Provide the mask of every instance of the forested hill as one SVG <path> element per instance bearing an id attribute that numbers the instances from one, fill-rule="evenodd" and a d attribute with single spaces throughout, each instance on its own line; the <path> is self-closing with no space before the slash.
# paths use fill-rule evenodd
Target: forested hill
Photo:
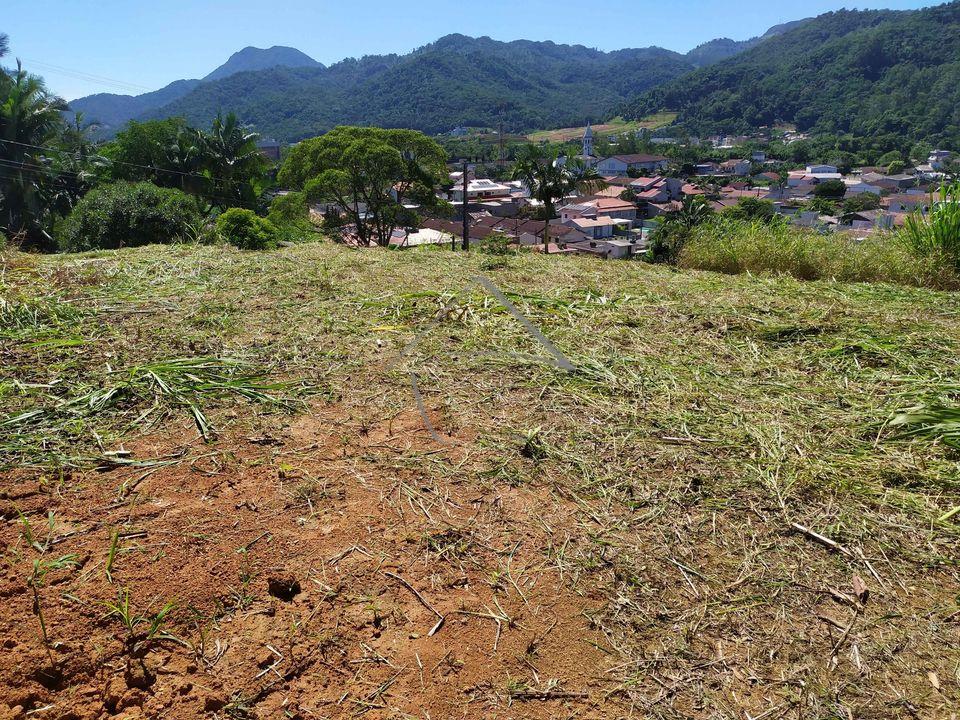
<path id="1" fill-rule="evenodd" d="M 953 147 L 960 145 L 960 0 L 919 11 L 842 11 L 823 15 L 757 45 L 743 54 L 695 72 L 644 93 L 622 108 L 627 117 L 638 117 L 663 109 L 679 111 L 678 122 L 695 132 L 744 132 L 778 123 L 795 124 L 799 130 L 870 138 L 879 145 L 920 139 Z"/>
<path id="2" fill-rule="evenodd" d="M 769 29 L 764 35 L 741 41 L 733 40 L 729 38 L 719 38 L 702 44 L 687 53 L 685 57 L 698 67 L 702 67 L 713 64 L 742 53 L 758 45 L 764 40 L 787 32 L 809 21 L 809 19 L 803 19 L 782 24 Z"/>
<path id="3" fill-rule="evenodd" d="M 262 133 L 289 141 L 316 135 L 338 124 L 365 124 L 389 127 L 407 127 L 431 133 L 446 131 L 459 125 L 493 127 L 503 106 L 506 126 L 511 132 L 604 120 L 616 106 L 638 93 L 689 72 L 694 66 L 682 55 L 662 48 L 631 49 L 607 53 L 582 47 L 530 41 L 501 42 L 490 39 L 450 35 L 404 56 L 373 56 L 346 60 L 324 69 L 279 68 L 253 73 L 240 73 L 220 81 L 204 83 L 185 96 L 149 114 L 153 117 L 181 116 L 198 125 L 206 125 L 219 109 L 230 109 Z"/>

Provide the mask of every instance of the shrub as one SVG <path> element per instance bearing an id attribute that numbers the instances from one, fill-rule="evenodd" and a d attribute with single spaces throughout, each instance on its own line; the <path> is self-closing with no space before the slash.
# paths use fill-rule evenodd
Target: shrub
<path id="1" fill-rule="evenodd" d="M 726 219 L 696 228 L 681 251 L 678 263 L 681 267 L 716 271 L 730 274 L 749 273 L 757 274 L 770 273 L 790 275 L 803 280 L 831 279 L 854 282 L 888 282 L 948 289 L 960 288 L 960 276 L 939 254 L 919 257 L 892 234 L 880 233 L 861 239 L 842 234 L 823 235 L 787 224 L 767 224 Z"/>
<path id="2" fill-rule="evenodd" d="M 217 230 L 222 239 L 243 250 L 265 250 L 277 248 L 278 232 L 276 228 L 270 221 L 260 217 L 250 210 L 233 208 L 223 213 L 217 220 Z"/>
<path id="3" fill-rule="evenodd" d="M 511 239 L 508 235 L 501 233 L 493 233 L 478 243 L 480 252 L 492 255 L 506 255 L 515 254 L 515 251 L 510 247 Z"/>
<path id="4" fill-rule="evenodd" d="M 271 203 L 267 218 L 277 229 L 290 228 L 307 231 L 313 229 L 309 219 L 309 210 L 306 198 L 302 193 L 289 193 L 275 197 Z"/>
<path id="5" fill-rule="evenodd" d="M 203 224 L 195 199 L 177 190 L 160 188 L 150 183 L 117 182 L 95 188 L 80 200 L 69 216 L 58 226 L 57 235 L 61 248 L 71 252 L 95 249 L 116 249 L 122 247 L 174 242 L 190 234 L 191 229 Z"/>

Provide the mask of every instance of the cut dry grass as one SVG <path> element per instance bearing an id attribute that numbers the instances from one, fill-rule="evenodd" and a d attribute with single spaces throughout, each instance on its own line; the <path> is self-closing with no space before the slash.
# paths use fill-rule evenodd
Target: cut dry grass
<path id="1" fill-rule="evenodd" d="M 49 639 L 79 638 L 53 653 L 69 682 L 50 689 L 29 673 L 50 663 L 41 640 L 20 639 L 0 668 L 0 701 L 33 709 L 49 702 L 90 718 L 131 702 L 147 715 L 380 716 L 482 717 L 947 718 L 960 703 L 956 634 L 960 547 L 958 461 L 952 447 L 889 425 L 891 416 L 960 377 L 960 296 L 918 288 L 678 271 L 644 264 L 519 255 L 487 275 L 577 368 L 564 372 L 501 304 L 472 282 L 489 257 L 426 249 L 400 253 L 313 243 L 257 256 L 208 247 L 167 247 L 49 258 L 3 273 L 5 297 L 29 307 L 66 304 L 76 315 L 22 322 L 0 344 L 9 377 L 0 398 L 0 416 L 14 418 L 42 409 L 41 434 L 28 417 L 0 438 L 8 461 L 44 467 L 6 471 L 1 511 L 37 520 L 57 508 L 56 556 L 80 555 L 86 565 L 47 582 L 42 599 Z M 160 620 L 184 644 L 153 648 L 143 662 L 163 665 L 151 689 L 103 694 L 104 678 L 122 678 L 129 648 L 116 638 L 117 614 L 101 622 L 106 602 L 117 608 L 120 587 L 147 614 L 177 604 Z M 325 392 L 298 415 L 277 411 L 277 399 L 295 393 L 273 383 L 305 377 Z M 9 592 L 4 633 L 31 619 L 28 587 Z M 6 534 L 12 574 L 27 577 L 33 550 L 13 531 Z M 132 453 L 100 473 L 83 471 L 101 433 L 104 448 Z M 220 436 L 199 443 L 189 403 L 195 403 Z M 440 443 L 424 427 L 409 381 L 413 371 Z M 76 345 L 35 345 L 40 332 L 79 339 Z M 269 588 L 293 580 L 303 592 L 281 600 Z M 131 423 L 159 402 L 151 431 Z M 237 368 L 209 358 L 244 358 Z"/>

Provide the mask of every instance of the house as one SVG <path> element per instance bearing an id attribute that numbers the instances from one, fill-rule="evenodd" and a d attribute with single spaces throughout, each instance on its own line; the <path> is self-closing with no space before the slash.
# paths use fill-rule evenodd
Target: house
<path id="1" fill-rule="evenodd" d="M 697 164 L 695 167 L 695 175 L 700 176 L 711 176 L 717 174 L 719 171 L 720 167 L 717 163 L 711 162 Z"/>
<path id="2" fill-rule="evenodd" d="M 928 212 L 930 208 L 930 196 L 923 194 L 895 194 L 882 199 L 881 203 L 890 213 L 910 213 L 919 210 L 924 213 Z"/>
<path id="3" fill-rule="evenodd" d="M 591 240 L 568 242 L 566 247 L 580 254 L 592 255 L 606 259 L 625 259 L 644 249 L 638 238 L 613 238 L 602 240 Z"/>
<path id="4" fill-rule="evenodd" d="M 584 217 L 571 220 L 571 226 L 583 233 L 593 240 L 611 237 L 613 236 L 618 223 L 613 218 L 607 217 L 588 218 Z"/>
<path id="5" fill-rule="evenodd" d="M 845 180 L 846 185 L 847 195 L 852 195 L 866 193 L 871 193 L 877 195 L 881 195 L 883 191 L 883 188 L 877 185 L 872 185 L 868 183 L 856 180 L 856 179 L 849 178 Z"/>
<path id="6" fill-rule="evenodd" d="M 928 159 L 928 164 L 936 171 L 942 170 L 944 166 L 952 160 L 953 154 L 951 151 L 939 150 L 932 150 Z"/>
<path id="7" fill-rule="evenodd" d="M 748 160 L 729 160 L 720 164 L 720 170 L 724 173 L 736 176 L 745 176 L 749 175 L 752 168 L 752 163 Z"/>
<path id="8" fill-rule="evenodd" d="M 631 202 L 617 198 L 599 198 L 590 202 L 596 209 L 598 216 L 605 216 L 616 219 L 627 220 L 632 224 L 637 218 L 637 208 L 635 204 Z"/>
<path id="9" fill-rule="evenodd" d="M 808 165 L 806 168 L 806 175 L 821 175 L 825 174 L 830 175 L 834 175 L 838 174 L 838 168 L 831 165 L 822 164 L 818 165 Z"/>
<path id="10" fill-rule="evenodd" d="M 257 150 L 267 159 L 274 162 L 279 162 L 281 159 L 282 144 L 277 140 L 264 138 L 256 142 Z"/>
<path id="11" fill-rule="evenodd" d="M 856 230 L 891 229 L 893 225 L 894 216 L 881 210 L 870 210 L 847 213 L 841 216 L 841 224 L 849 226 Z"/>
<path id="12" fill-rule="evenodd" d="M 630 172 L 644 172 L 659 173 L 666 169 L 669 161 L 665 157 L 641 154 L 631 154 L 627 155 L 618 155 L 602 159 L 597 163 L 596 168 L 599 174 L 606 176 L 615 176 L 624 175 Z"/>
<path id="13" fill-rule="evenodd" d="M 559 212 L 561 221 L 565 225 L 570 223 L 574 220 L 585 218 L 597 218 L 597 208 L 591 204 L 585 203 L 573 203 L 560 208 Z"/>
<path id="14" fill-rule="evenodd" d="M 468 202 L 498 198 L 510 198 L 514 189 L 513 187 L 498 183 L 489 179 L 479 179 L 469 180 L 468 178 L 467 195 Z M 450 193 L 450 201 L 456 203 L 462 203 L 464 199 L 464 195 L 462 185 L 458 187 L 455 184 Z"/>
<path id="15" fill-rule="evenodd" d="M 754 151 L 751 156 L 751 161 L 759 163 L 765 163 L 767 159 L 767 154 L 762 151 Z"/>

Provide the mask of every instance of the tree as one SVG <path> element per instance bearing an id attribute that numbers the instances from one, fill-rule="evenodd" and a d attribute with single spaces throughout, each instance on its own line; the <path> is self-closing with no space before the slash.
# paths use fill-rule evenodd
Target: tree
<path id="1" fill-rule="evenodd" d="M 436 142 L 415 131 L 340 126 L 320 137 L 302 142 L 292 150 L 279 173 L 278 180 L 282 185 L 304 191 L 309 200 L 328 203 L 333 206 L 354 225 L 358 238 L 363 245 L 372 242 L 387 247 L 394 227 L 414 222 L 415 216 L 403 207 L 403 200 L 411 195 L 430 203 L 434 195 L 433 190 L 446 173 L 446 154 Z"/>
<path id="2" fill-rule="evenodd" d="M 738 204 L 731 208 L 726 209 L 723 214 L 726 216 L 741 220 L 753 221 L 757 220 L 769 223 L 773 221 L 777 216 L 776 210 L 774 205 L 771 201 L 748 197 L 740 199 Z"/>
<path id="3" fill-rule="evenodd" d="M 555 203 L 568 195 L 577 192 L 593 192 L 603 188 L 606 184 L 602 177 L 592 168 L 577 160 L 561 164 L 552 153 L 542 148 L 531 145 L 521 154 L 516 163 L 512 175 L 515 180 L 521 180 L 529 189 L 532 197 L 543 205 L 546 224 L 543 237 L 544 251 L 548 251 L 550 222 L 555 215 Z"/>
<path id="4" fill-rule="evenodd" d="M 838 199 L 842 198 L 846 192 L 846 184 L 841 180 L 825 180 L 814 187 L 814 195 L 819 198 Z"/>
<path id="5" fill-rule="evenodd" d="M 8 35 L 4 33 L 0 33 L 0 58 L 4 57 L 7 53 L 9 49 L 9 39 Z"/>
<path id="6" fill-rule="evenodd" d="M 249 209 L 255 204 L 266 183 L 267 161 L 256 146 L 260 136 L 243 128 L 235 114 L 231 113 L 225 117 L 218 114 L 209 133 L 197 132 L 198 162 L 209 177 L 211 190 L 208 197 L 212 205 L 224 209 L 231 207 L 245 207 Z"/>
<path id="7" fill-rule="evenodd" d="M 849 213 L 860 212 L 878 209 L 881 207 L 881 199 L 879 195 L 873 193 L 866 192 L 859 193 L 847 199 L 843 204 L 843 209 L 845 213 Z"/>
<path id="8" fill-rule="evenodd" d="M 656 263 L 676 263 L 682 249 L 695 228 L 714 219 L 715 212 L 707 200 L 701 196 L 687 196 L 678 210 L 669 213 L 661 219 L 659 227 L 653 233 L 649 250 L 647 252 L 647 260 Z"/>
<path id="9" fill-rule="evenodd" d="M 269 220 L 259 217 L 252 211 L 240 208 L 231 208 L 218 217 L 216 225 L 217 231 L 223 239 L 242 250 L 270 250 L 277 248 L 278 238 L 278 233 L 276 228 Z"/>
<path id="10" fill-rule="evenodd" d="M 52 221 L 53 195 L 57 174 L 49 155 L 56 155 L 56 149 L 52 147 L 65 127 L 60 113 L 67 108 L 63 101 L 48 91 L 41 79 L 29 74 L 18 64 L 17 68 L 0 86 L 0 174 L 0 224 L 10 235 L 22 237 L 28 245 L 44 248 L 52 246 L 52 237 L 48 231 Z"/>
<path id="11" fill-rule="evenodd" d="M 886 165 L 886 173 L 889 175 L 896 175 L 904 172 L 906 168 L 906 163 L 901 160 L 895 160 Z"/>
<path id="12" fill-rule="evenodd" d="M 185 170 L 200 172 L 199 164 L 193 164 L 188 169 L 180 158 L 188 153 L 180 148 L 196 141 L 195 133 L 179 118 L 140 122 L 132 121 L 116 135 L 115 139 L 104 147 L 102 152 L 111 162 L 111 174 L 115 179 L 135 182 L 149 181 L 160 186 L 183 189 L 183 176 L 176 173 Z"/>

